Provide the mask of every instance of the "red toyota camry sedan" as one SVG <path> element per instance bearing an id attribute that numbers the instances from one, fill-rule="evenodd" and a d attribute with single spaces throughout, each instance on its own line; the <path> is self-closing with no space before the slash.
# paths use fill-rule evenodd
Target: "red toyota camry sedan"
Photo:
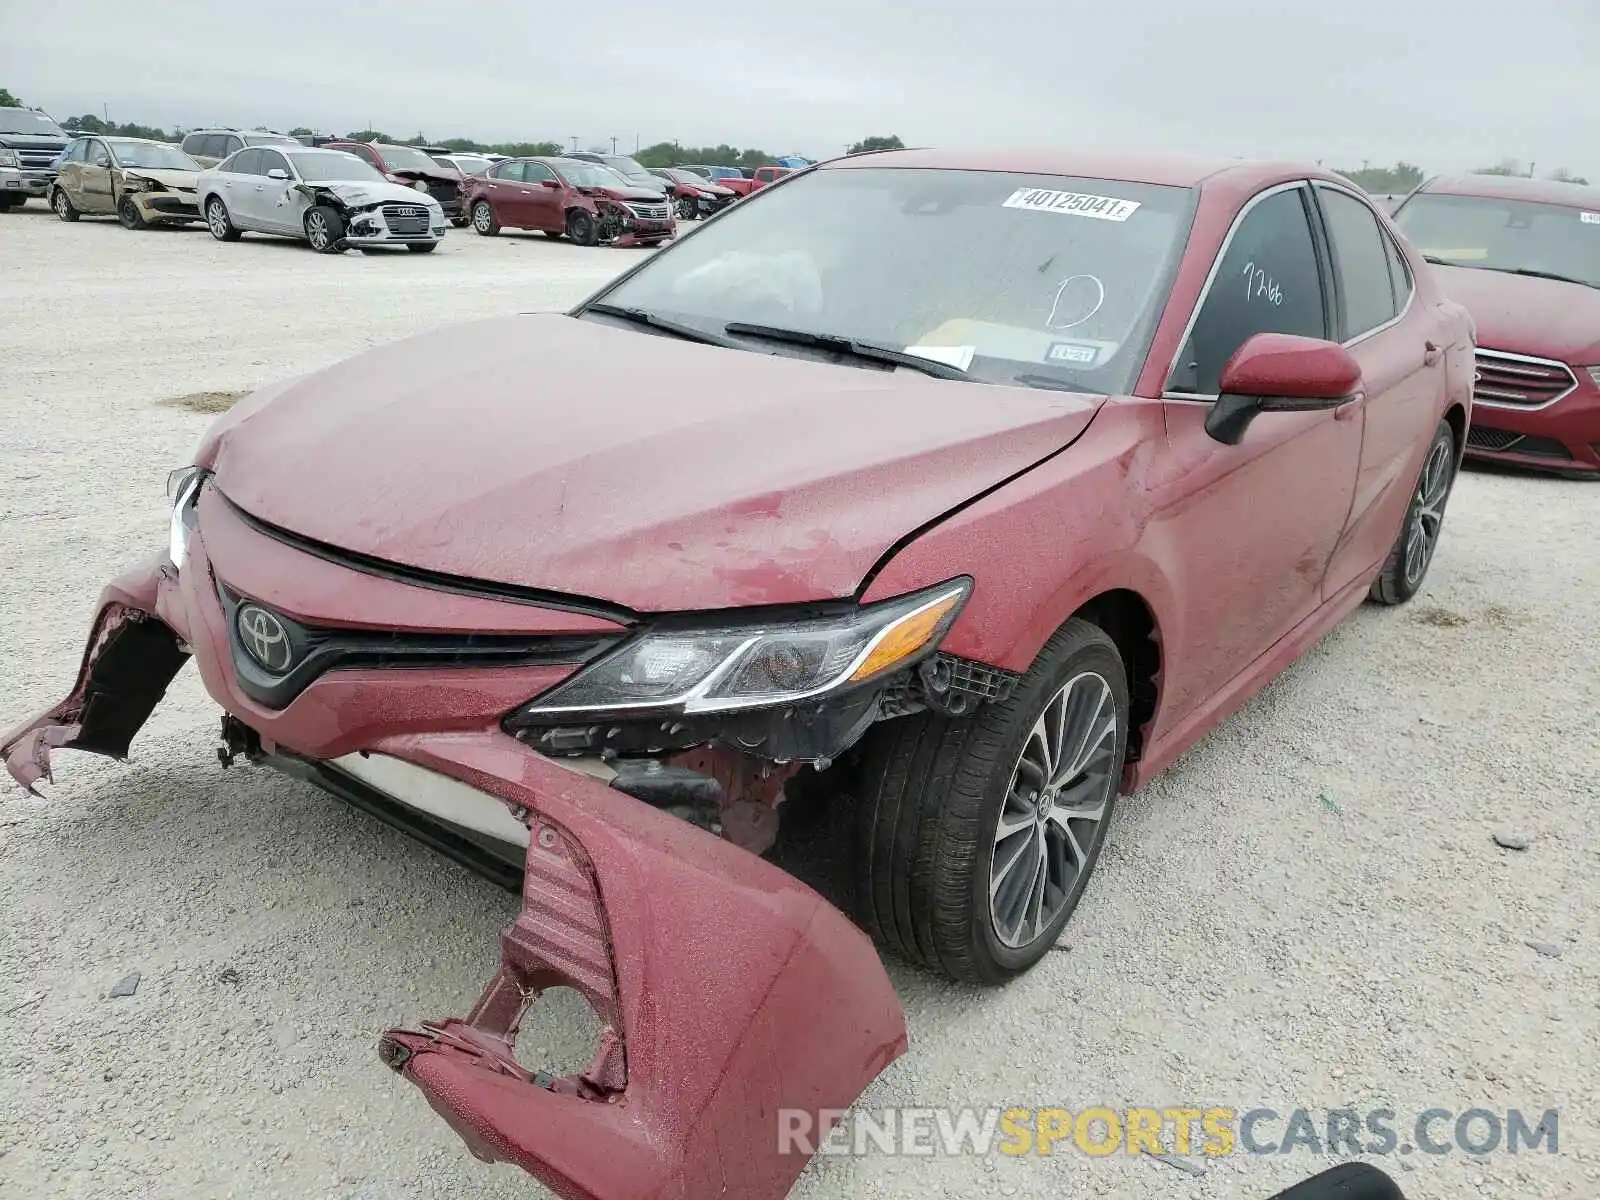
<path id="1" fill-rule="evenodd" d="M 904 151 L 855 156 L 794 173 L 643 262 L 568 314 L 509 317 L 441 329 L 263 389 L 220 418 L 170 483 L 170 543 L 107 586 L 70 696 L 0 739 L 12 776 L 31 787 L 61 747 L 121 757 L 177 672 L 192 660 L 222 711 L 223 753 L 309 780 L 523 892 L 496 974 L 469 1015 L 386 1032 L 378 1047 L 483 1158 L 519 1163 L 565 1196 L 782 1196 L 804 1163 L 771 1136 L 775 1109 L 842 1109 L 906 1044 L 902 1013 L 872 943 L 843 914 L 767 859 L 788 797 L 817 789 L 855 807 L 859 917 L 884 948 L 953 978 L 997 985 L 1036 964 L 1072 917 L 1102 849 L 1117 798 L 1159 772 L 1366 599 L 1398 605 L 1423 586 L 1470 425 L 1473 325 L 1383 213 L 1342 178 L 1310 167 L 1059 154 L 1028 157 Z M 604 1025 L 589 1068 L 560 1078 L 519 1064 L 512 1048 L 525 1006 L 556 983 L 581 990 Z"/>

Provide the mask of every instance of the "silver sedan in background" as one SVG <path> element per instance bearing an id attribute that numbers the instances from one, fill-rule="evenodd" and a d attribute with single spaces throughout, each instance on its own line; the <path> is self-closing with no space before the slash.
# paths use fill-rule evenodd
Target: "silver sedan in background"
<path id="1" fill-rule="evenodd" d="M 350 247 L 361 249 L 403 245 L 413 252 L 431 252 L 444 237 L 448 226 L 442 207 L 420 186 L 413 188 L 390 182 L 371 165 L 341 150 L 252 147 L 240 150 L 198 177 L 199 208 L 214 238 L 235 242 L 245 231 L 300 238 L 320 253 L 339 253 Z"/>

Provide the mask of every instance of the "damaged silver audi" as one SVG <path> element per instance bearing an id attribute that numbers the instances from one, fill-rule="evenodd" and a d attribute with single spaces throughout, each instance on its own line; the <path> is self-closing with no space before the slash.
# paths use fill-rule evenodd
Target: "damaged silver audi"
<path id="1" fill-rule="evenodd" d="M 347 249 L 403 245 L 410 251 L 430 253 L 444 237 L 449 224 L 441 206 L 422 186 L 408 187 L 386 180 L 376 169 L 351 154 L 337 150 L 257 146 L 244 148 L 198 176 L 197 188 L 201 212 L 213 236 L 220 241 L 237 241 L 246 231 L 304 239 L 318 253 L 340 253 Z"/>

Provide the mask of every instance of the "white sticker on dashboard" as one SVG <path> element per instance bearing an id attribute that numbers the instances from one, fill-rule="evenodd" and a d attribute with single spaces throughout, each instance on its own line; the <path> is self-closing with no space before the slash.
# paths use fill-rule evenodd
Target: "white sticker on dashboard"
<path id="1" fill-rule="evenodd" d="M 1003 202 L 1002 207 L 1076 215 L 1111 221 L 1126 221 L 1140 206 L 1140 202 L 1089 194 L 1025 187 L 1016 190 Z"/>
<path id="2" fill-rule="evenodd" d="M 1600 225 L 1600 213 L 1585 212 L 1580 212 L 1580 219 L 1582 223 Z"/>
<path id="3" fill-rule="evenodd" d="M 906 346 L 904 353 L 951 366 L 962 371 L 969 370 L 977 348 L 971 345 L 955 346 L 921 345 Z"/>

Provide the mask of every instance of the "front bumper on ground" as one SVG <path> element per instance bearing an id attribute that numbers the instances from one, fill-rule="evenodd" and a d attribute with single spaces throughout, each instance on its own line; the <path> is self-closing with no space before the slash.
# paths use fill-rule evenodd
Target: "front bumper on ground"
<path id="1" fill-rule="evenodd" d="M 0 167 L 0 195 L 32 197 L 44 197 L 55 177 L 55 172 L 9 167 Z"/>
<path id="2" fill-rule="evenodd" d="M 526 673 L 510 668 L 330 669 L 279 709 L 264 708 L 239 690 L 224 608 L 212 580 L 229 572 L 284 578 L 284 606 L 308 609 L 353 587 L 376 599 L 362 611 L 379 613 L 404 585 L 310 558 L 285 576 L 287 547 L 230 519 L 226 503 L 205 491 L 182 573 L 162 556 L 129 571 L 106 587 L 76 682 L 69 698 L 0 738 L 0 756 L 24 787 L 49 776 L 51 750 L 76 747 L 120 758 L 178 670 L 192 655 L 209 690 L 266 763 L 300 762 L 310 775 L 360 776 L 358 787 L 431 792 L 433 812 L 523 846 L 522 911 L 502 936 L 500 968 L 468 1015 L 387 1031 L 378 1042 L 381 1060 L 415 1084 L 479 1158 L 517 1164 L 566 1198 L 737 1197 L 754 1200 L 785 1195 L 806 1158 L 780 1148 L 780 1112 L 842 1110 L 905 1046 L 904 1016 L 867 937 L 808 887 L 756 856 L 542 756 L 499 730 L 499 715 L 528 685 Z M 604 1026 L 588 1069 L 560 1078 L 521 1065 L 513 1052 L 521 1017 L 542 989 L 570 985 L 586 997 Z M 216 559 L 204 542 L 211 524 Z"/>

